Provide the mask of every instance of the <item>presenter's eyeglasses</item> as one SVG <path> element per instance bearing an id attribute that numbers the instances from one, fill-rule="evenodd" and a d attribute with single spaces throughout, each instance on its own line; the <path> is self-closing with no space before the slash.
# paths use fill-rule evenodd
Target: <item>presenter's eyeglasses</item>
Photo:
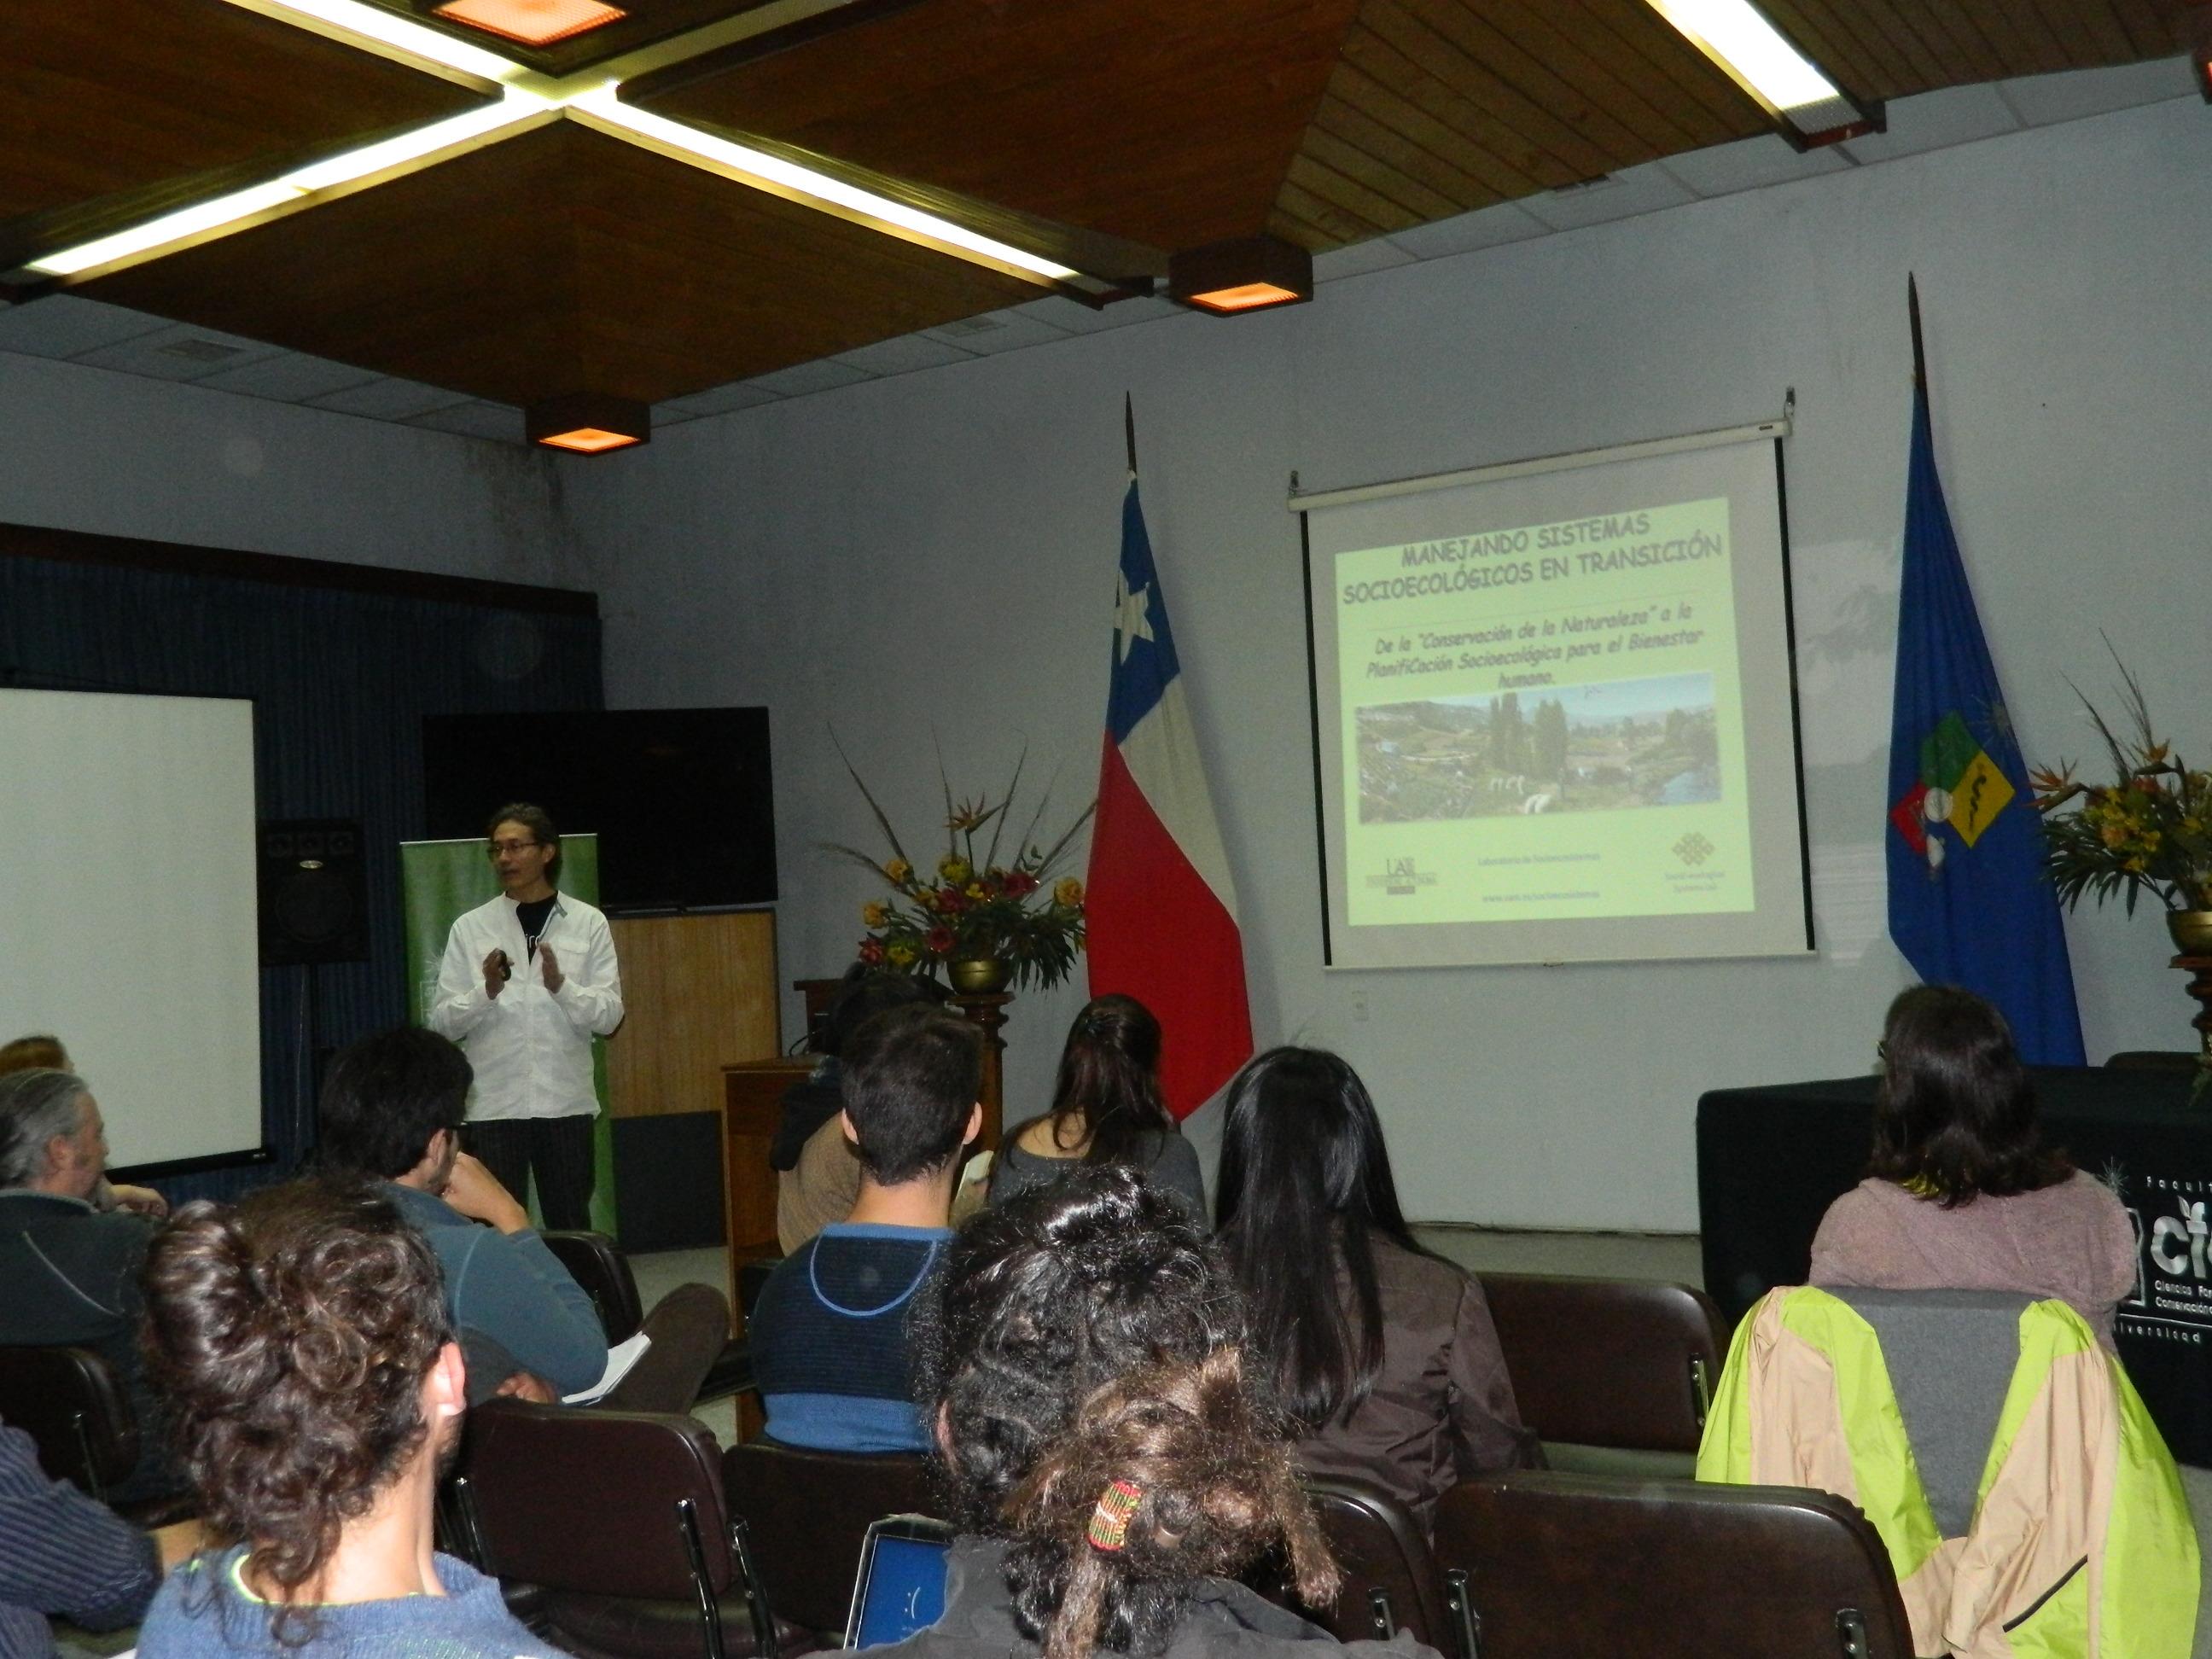
<path id="1" fill-rule="evenodd" d="M 492 841 L 486 845 L 487 857 L 496 858 L 502 853 L 519 853 L 544 844 L 535 840 Z"/>

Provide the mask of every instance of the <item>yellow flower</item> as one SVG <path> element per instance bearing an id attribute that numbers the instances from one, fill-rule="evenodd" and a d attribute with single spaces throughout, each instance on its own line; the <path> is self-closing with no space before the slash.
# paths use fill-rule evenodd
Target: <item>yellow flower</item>
<path id="1" fill-rule="evenodd" d="M 888 906 L 879 902 L 872 901 L 863 904 L 861 911 L 864 925 L 872 929 L 879 928 L 884 926 L 889 917 Z"/>
<path id="2" fill-rule="evenodd" d="M 1084 885 L 1079 879 L 1069 876 L 1056 882 L 1054 888 L 1054 901 L 1062 907 L 1073 908 L 1080 904 L 1084 897 Z"/>
<path id="3" fill-rule="evenodd" d="M 987 896 L 984 888 L 980 881 L 970 881 L 963 890 L 967 896 L 972 900 L 980 902 L 985 899 Z"/>
<path id="4" fill-rule="evenodd" d="M 962 886 L 969 880 L 973 873 L 971 866 L 964 860 L 953 854 L 948 854 L 938 865 L 938 873 L 944 881 L 954 886 Z"/>
<path id="5" fill-rule="evenodd" d="M 888 880 L 895 885 L 902 887 L 912 876 L 912 866 L 903 859 L 894 859 L 884 866 L 884 873 Z"/>
<path id="6" fill-rule="evenodd" d="M 890 946 L 886 953 L 890 963 L 902 968 L 911 965 L 915 959 L 915 951 L 909 945 L 901 944 Z"/>

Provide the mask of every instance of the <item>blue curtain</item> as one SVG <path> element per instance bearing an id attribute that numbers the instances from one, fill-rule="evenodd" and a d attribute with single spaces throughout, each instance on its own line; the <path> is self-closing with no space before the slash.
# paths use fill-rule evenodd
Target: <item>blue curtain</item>
<path id="1" fill-rule="evenodd" d="M 234 1195 L 292 1169 L 311 1144 L 313 1041 L 331 1048 L 406 1018 L 397 843 L 424 836 L 421 720 L 429 714 L 596 709 L 604 706 L 598 617 L 502 603 L 488 585 L 453 583 L 454 599 L 374 591 L 383 572 L 362 571 L 365 591 L 33 556 L 0 556 L 0 684 L 253 699 L 258 818 L 357 817 L 363 827 L 370 943 L 368 962 L 261 970 L 264 1126 L 276 1165 L 211 1170 L 159 1182 L 172 1200 Z M 318 1033 L 307 1031 L 310 975 L 313 975 Z M 315 577 L 326 583 L 345 568 L 319 565 Z"/>

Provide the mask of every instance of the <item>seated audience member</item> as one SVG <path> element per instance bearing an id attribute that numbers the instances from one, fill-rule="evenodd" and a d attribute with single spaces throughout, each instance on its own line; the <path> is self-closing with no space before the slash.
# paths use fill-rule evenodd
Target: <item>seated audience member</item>
<path id="1" fill-rule="evenodd" d="M 404 1026 L 365 1038 L 343 1049 L 333 1060 L 321 1094 L 319 1159 L 326 1170 L 383 1182 L 382 1192 L 428 1240 L 444 1269 L 447 1312 L 463 1339 L 512 1360 L 507 1376 L 475 1378 L 476 1396 L 512 1393 L 545 1403 L 590 1388 L 605 1370 L 608 1351 L 604 1328 L 588 1297 L 533 1229 L 525 1209 L 459 1141 L 472 1068 L 459 1048 L 429 1030 Z M 669 1293 L 644 1322 L 653 1346 L 604 1402 L 624 1409 L 686 1413 L 729 1333 L 726 1298 L 709 1287 L 688 1284 Z"/>
<path id="2" fill-rule="evenodd" d="M 67 1482 L 44 1474 L 31 1436 L 0 1424 L 0 1654 L 13 1659 L 45 1659 L 57 1651 L 47 1618 L 58 1615 L 87 1630 L 102 1631 L 130 1625 L 140 1617 L 156 1590 L 161 1570 L 196 1549 L 202 1535 L 198 1522 L 182 1522 L 149 1534 L 133 1527 Z"/>
<path id="3" fill-rule="evenodd" d="M 1312 1604 L 1333 1600 L 1340 1580 L 1291 1467 L 1283 1425 L 1264 1405 L 1265 1378 L 1249 1375 L 1243 1298 L 1188 1207 L 1122 1166 L 1089 1167 L 975 1218 L 956 1240 L 929 1316 L 919 1322 L 924 1401 L 934 1423 L 960 1536 L 953 1547 L 941 1620 L 884 1653 L 922 1659 L 981 1654 L 1085 1659 L 1096 1650 L 1183 1659 L 1253 1659 L 1330 1641 L 1326 1634 L 1233 1579 L 1273 1545 L 1284 1545 L 1301 1595 Z M 1429 1652 L 1403 1637 L 1356 1649 L 1409 1656 Z"/>
<path id="4" fill-rule="evenodd" d="M 1019 1193 L 1058 1179 L 1079 1164 L 1117 1164 L 1130 1167 L 1187 1201 L 1200 1218 L 1206 1213 L 1205 1193 L 1196 1152 L 1181 1133 L 1162 1100 L 1158 1082 L 1161 1027 L 1153 1014 L 1133 997 L 1109 994 L 1091 1001 L 1074 1020 L 1064 1045 L 1051 1109 L 1009 1132 L 991 1170 L 988 1201 L 1000 1204 Z"/>
<path id="5" fill-rule="evenodd" d="M 910 1386 L 906 1323 L 916 1292 L 937 1265 L 950 1238 L 949 1209 L 964 1146 L 980 1133 L 981 1032 L 967 1020 L 936 1007 L 905 1006 L 876 1015 L 853 1034 L 842 1057 L 842 1131 L 853 1142 L 862 1175 L 852 1210 L 777 1265 L 763 1290 L 747 1328 L 769 1437 L 786 1443 L 830 1450 L 872 1452 L 925 1449 L 931 1442 Z"/>
<path id="6" fill-rule="evenodd" d="M 0 1346 L 81 1346 L 100 1354 L 115 1374 L 141 1430 L 139 1463 L 111 1495 L 125 1501 L 161 1495 L 179 1485 L 164 1458 L 158 1405 L 145 1382 L 137 1338 L 139 1303 L 137 1276 L 155 1224 L 142 1213 L 98 1208 L 108 1150 L 100 1107 L 81 1078 L 66 1071 L 37 1067 L 0 1077 Z"/>
<path id="7" fill-rule="evenodd" d="M 38 1068 L 74 1073 L 76 1067 L 58 1038 L 48 1034 L 33 1034 L 0 1045 L 0 1076 Z M 95 1209 L 103 1212 L 122 1209 L 156 1218 L 167 1215 L 167 1201 L 160 1193 L 143 1187 L 111 1182 L 104 1174 L 88 1199 Z"/>
<path id="8" fill-rule="evenodd" d="M 348 1181 L 306 1180 L 259 1191 L 235 1207 L 191 1204 L 153 1245 L 146 1275 L 149 1359 L 174 1406 L 179 1444 L 214 1536 L 237 1542 L 194 1556 L 163 1585 L 139 1632 L 142 1659 L 233 1654 L 506 1659 L 555 1653 L 508 1613 L 496 1582 L 434 1548 L 434 1505 L 440 1467 L 455 1448 L 466 1397 L 463 1361 L 445 1316 L 438 1260 L 381 1188 Z"/>
<path id="9" fill-rule="evenodd" d="M 1955 987 L 1919 986 L 1900 994 L 1886 1016 L 1869 1175 L 1828 1208 L 1813 1243 L 1809 1281 L 1817 1285 L 2010 1291 L 2066 1300 L 2112 1351 L 2116 1304 L 2136 1287 L 2138 1254 L 2132 1225 L 2120 1202 L 2103 1183 L 2076 1170 L 2063 1152 L 2044 1146 L 2033 1088 L 2001 1013 L 1981 998 Z"/>
<path id="10" fill-rule="evenodd" d="M 841 1080 L 842 1053 L 852 1033 L 876 1014 L 899 1006 L 925 1002 L 941 1003 L 946 993 L 934 981 L 912 975 L 866 971 L 855 963 L 811 1043 L 819 1059 L 808 1077 L 792 1085 L 782 1098 L 781 1120 L 769 1154 L 771 1166 L 777 1171 L 777 1233 L 781 1251 L 791 1255 L 829 1224 L 846 1218 L 859 1194 L 861 1170 L 838 1120 L 844 1102 Z"/>
<path id="11" fill-rule="evenodd" d="M 1346 1061 L 1322 1050 L 1280 1047 L 1252 1060 L 1231 1086 L 1217 1186 L 1217 1227 L 1227 1259 L 1252 1304 L 1252 1352 L 1267 1357 L 1282 1401 L 1304 1432 L 1297 1460 L 1310 1474 L 1355 1477 L 1378 1485 L 1425 1519 L 1442 1492 L 1468 1474 L 1528 1465 L 1535 1460 L 1535 1437 L 1523 1427 L 1480 1283 L 1415 1243 L 1402 1214 L 1381 1127 L 1367 1091 Z"/>

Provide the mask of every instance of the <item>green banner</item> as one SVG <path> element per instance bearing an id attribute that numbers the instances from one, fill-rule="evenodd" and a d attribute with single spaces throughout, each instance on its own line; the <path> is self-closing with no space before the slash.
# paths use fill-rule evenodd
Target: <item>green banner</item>
<path id="1" fill-rule="evenodd" d="M 400 848 L 410 1017 L 417 1024 L 427 1024 L 448 933 L 457 918 L 499 895 L 500 888 L 480 837 L 464 840 L 402 842 Z M 594 1121 L 595 1179 L 590 1212 L 594 1227 L 611 1234 L 617 1230 L 604 1039 L 593 1039 L 595 1091 L 602 1109 Z M 599 890 L 597 835 L 563 836 L 559 864 L 559 890 L 587 903 L 596 903 Z M 536 1218 L 538 1214 L 534 1194 L 523 1196 Z"/>

